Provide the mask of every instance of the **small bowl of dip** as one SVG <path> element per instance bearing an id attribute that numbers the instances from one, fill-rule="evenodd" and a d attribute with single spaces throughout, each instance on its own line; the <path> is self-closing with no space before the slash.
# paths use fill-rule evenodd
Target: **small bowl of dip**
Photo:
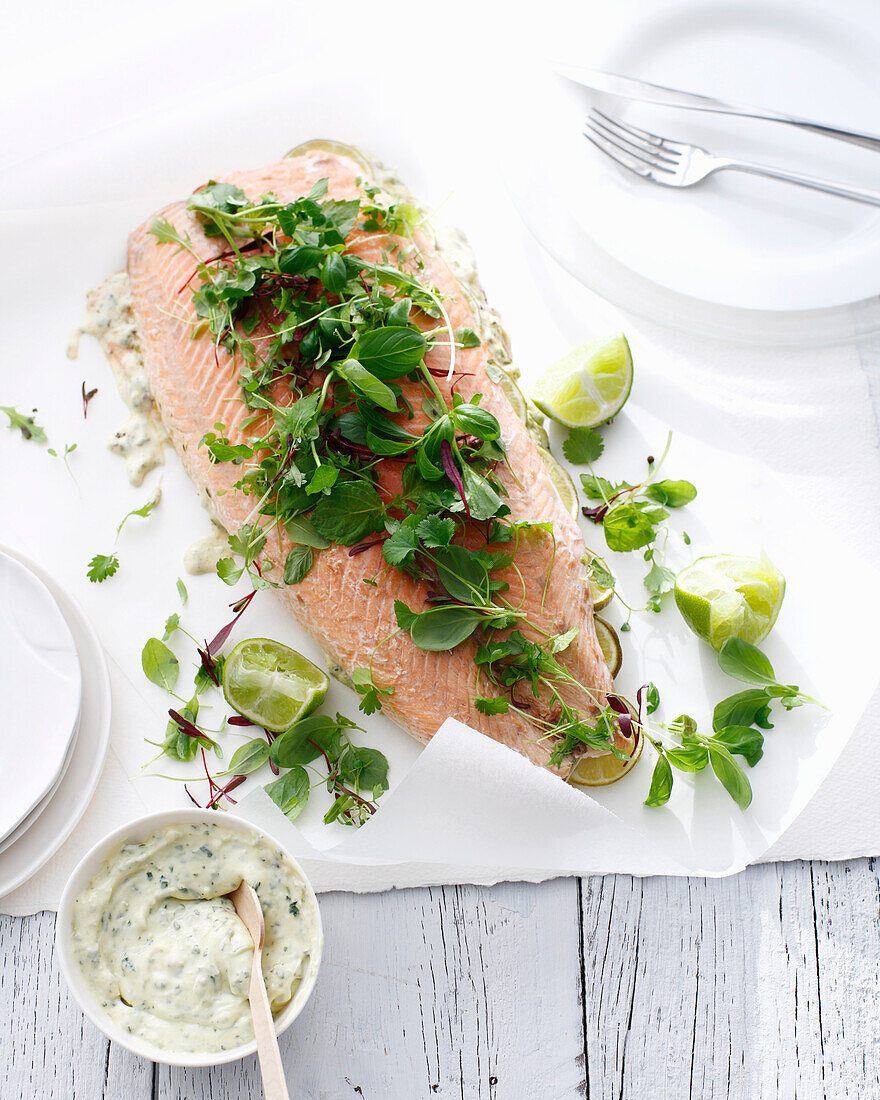
<path id="1" fill-rule="evenodd" d="M 261 962 L 278 1035 L 296 1019 L 312 992 L 321 960 L 323 936 L 316 896 L 300 865 L 276 838 L 227 812 L 187 809 L 149 814 L 120 827 L 91 848 L 73 871 L 60 900 L 56 930 L 56 945 L 61 971 L 85 1015 L 112 1040 L 143 1058 L 174 1065 L 207 1066 L 238 1060 L 257 1051 L 247 994 L 252 956 L 252 942 L 227 895 L 244 879 L 256 889 L 264 912 L 266 933 Z"/>

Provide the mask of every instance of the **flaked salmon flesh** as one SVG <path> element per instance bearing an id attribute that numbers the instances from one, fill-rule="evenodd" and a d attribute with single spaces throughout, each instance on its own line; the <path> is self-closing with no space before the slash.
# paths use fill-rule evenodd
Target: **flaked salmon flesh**
<path id="1" fill-rule="evenodd" d="M 383 699 L 383 712 L 421 742 L 427 742 L 449 715 L 542 765 L 547 763 L 553 744 L 527 719 L 529 714 L 553 721 L 552 709 L 519 684 L 513 701 L 529 710 L 486 716 L 474 707 L 474 696 L 494 696 L 498 691 L 473 661 L 478 643 L 474 636 L 448 652 L 423 652 L 397 627 L 393 602 L 400 599 L 417 612 L 425 608 L 430 586 L 386 565 L 380 544 L 352 556 L 346 546 L 315 551 L 315 565 L 300 583 L 272 590 L 304 630 L 321 646 L 329 661 L 350 677 L 355 668 L 371 665 L 375 684 L 394 687 L 393 695 Z M 236 363 L 208 332 L 193 336 L 197 319 L 186 286 L 195 271 L 191 254 L 160 243 L 149 233 L 152 217 L 131 235 L 128 260 L 137 330 L 153 396 L 175 450 L 218 521 L 232 534 L 248 522 L 255 501 L 234 487 L 242 468 L 228 463 L 214 464 L 200 441 L 221 421 L 232 443 L 248 441 L 241 424 L 251 413 L 241 397 Z M 452 387 L 467 400 L 477 393 L 499 422 L 511 469 L 499 466 L 496 475 L 508 493 L 509 520 L 552 524 L 554 538 L 542 531 L 527 532 L 517 546 L 515 564 L 502 575 L 510 584 L 507 600 L 527 610 L 530 622 L 551 633 L 579 629 L 571 646 L 558 657 L 580 686 L 560 686 L 562 698 L 586 716 L 594 715 L 613 685 L 595 634 L 592 603 L 583 560 L 585 545 L 578 524 L 566 510 L 526 427 L 515 413 L 501 386 L 487 376 L 487 347 L 456 348 L 454 380 L 446 381 L 450 346 L 439 343 L 425 357 L 450 405 Z M 241 188 L 252 201 L 268 191 L 285 203 L 307 194 L 318 180 L 327 177 L 329 198 L 364 197 L 357 179 L 364 170 L 346 157 L 324 152 L 313 152 L 253 170 L 233 173 L 221 178 Z M 423 265 L 417 278 L 441 292 L 452 327 L 477 327 L 467 297 L 431 241 L 417 230 L 415 239 Z M 199 255 L 208 260 L 223 251 L 216 238 L 205 237 L 200 221 L 183 200 L 157 213 L 190 237 Z M 389 236 L 353 229 L 345 248 L 374 263 L 389 249 Z M 290 548 L 286 535 L 271 529 L 262 560 L 282 563 Z M 399 465 L 383 461 L 379 467 L 380 484 L 399 480 Z M 403 381 L 405 395 L 410 385 L 414 408 L 422 405 L 419 385 Z M 435 319 L 413 317 L 424 330 L 437 328 Z M 566 774 L 572 762 L 557 770 Z"/>

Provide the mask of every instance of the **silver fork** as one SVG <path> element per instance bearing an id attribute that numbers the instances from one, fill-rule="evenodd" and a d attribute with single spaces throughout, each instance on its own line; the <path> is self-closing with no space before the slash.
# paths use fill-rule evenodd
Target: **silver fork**
<path id="1" fill-rule="evenodd" d="M 673 141 L 613 118 L 593 108 L 587 121 L 584 135 L 599 149 L 627 170 L 662 185 L 673 187 L 691 187 L 718 171 L 733 169 L 793 183 L 845 198 L 880 206 L 880 192 L 852 187 L 827 180 L 760 164 L 713 155 L 701 147 L 682 142 Z"/>

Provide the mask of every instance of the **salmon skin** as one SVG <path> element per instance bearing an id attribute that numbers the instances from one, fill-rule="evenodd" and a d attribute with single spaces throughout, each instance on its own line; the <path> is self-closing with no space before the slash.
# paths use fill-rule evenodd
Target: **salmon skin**
<path id="1" fill-rule="evenodd" d="M 453 390 L 467 401 L 481 393 L 481 405 L 498 419 L 509 465 L 499 464 L 496 475 L 507 494 L 508 522 L 527 522 L 552 526 L 527 531 L 517 543 L 514 563 L 505 570 L 509 602 L 527 610 L 532 629 L 560 635 L 576 627 L 575 639 L 557 658 L 569 673 L 551 701 L 518 684 L 511 692 L 508 712 L 486 715 L 475 707 L 474 698 L 497 695 L 498 689 L 475 662 L 479 640 L 475 634 L 450 651 L 432 652 L 417 648 L 407 633 L 398 630 L 394 604 L 400 600 L 416 612 L 430 605 L 431 585 L 386 565 L 380 543 L 353 554 L 347 546 L 334 545 L 314 553 L 314 564 L 302 581 L 272 590 L 304 630 L 322 647 L 331 668 L 350 680 L 355 669 L 370 666 L 375 684 L 394 689 L 382 702 L 383 711 L 419 741 L 427 742 L 447 717 L 453 717 L 544 766 L 557 739 L 537 728 L 534 719 L 554 723 L 563 702 L 587 718 L 597 715 L 613 685 L 596 637 L 581 531 L 560 498 L 526 426 L 515 413 L 501 385 L 489 378 L 489 353 L 485 345 L 456 348 L 453 380 L 446 379 L 450 345 L 432 345 L 424 360 L 450 406 Z M 232 445 L 249 439 L 247 420 L 252 412 L 242 399 L 238 362 L 199 325 L 188 288 L 197 264 L 190 253 L 159 242 L 150 232 L 152 218 L 131 235 L 128 256 L 134 315 L 153 397 L 174 448 L 216 520 L 232 535 L 252 521 L 253 499 L 235 487 L 243 469 L 228 462 L 214 463 L 201 441 L 220 421 Z M 343 155 L 315 150 L 254 170 L 230 173 L 222 181 L 238 186 L 252 202 L 269 192 L 285 203 L 307 195 L 318 181 L 326 178 L 329 199 L 365 199 L 362 167 Z M 453 329 L 479 327 L 468 297 L 427 235 L 417 230 L 411 235 L 420 256 L 418 280 L 440 292 Z M 201 259 L 217 258 L 227 243 L 205 234 L 204 223 L 183 201 L 167 206 L 156 215 L 188 236 Z M 367 231 L 359 222 L 345 239 L 345 250 L 377 264 L 390 245 L 387 234 Z M 270 528 L 261 561 L 275 576 L 292 545 L 279 523 Z M 381 460 L 377 480 L 391 483 L 400 476 L 400 463 Z M 579 745 L 552 769 L 565 776 L 584 747 Z M 403 382 L 403 391 L 420 407 L 423 395 L 417 382 Z M 414 316 L 420 329 L 437 328 L 434 318 Z"/>

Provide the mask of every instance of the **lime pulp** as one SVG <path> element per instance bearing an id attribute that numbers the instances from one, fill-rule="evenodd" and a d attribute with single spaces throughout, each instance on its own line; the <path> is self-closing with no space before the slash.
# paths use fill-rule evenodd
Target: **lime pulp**
<path id="1" fill-rule="evenodd" d="M 625 337 L 621 333 L 602 339 L 592 341 L 573 350 L 546 370 L 532 387 L 531 397 L 536 406 L 546 415 L 569 427 L 591 428 L 611 420 L 620 410 L 630 395 L 633 379 L 633 364 L 630 349 Z"/>
<path id="2" fill-rule="evenodd" d="M 324 700 L 329 682 L 327 675 L 300 653 L 278 642 L 264 638 L 252 638 L 239 643 L 226 659 L 223 674 L 223 690 L 227 703 L 241 715 L 273 732 L 281 732 L 312 712 Z"/>
<path id="3" fill-rule="evenodd" d="M 754 644 L 765 638 L 774 625 L 785 594 L 785 580 L 782 574 L 765 555 L 755 558 L 726 555 L 715 555 L 698 559 L 679 573 L 676 579 L 674 594 L 678 608 L 688 626 L 718 651 L 728 638 L 737 637 Z"/>

